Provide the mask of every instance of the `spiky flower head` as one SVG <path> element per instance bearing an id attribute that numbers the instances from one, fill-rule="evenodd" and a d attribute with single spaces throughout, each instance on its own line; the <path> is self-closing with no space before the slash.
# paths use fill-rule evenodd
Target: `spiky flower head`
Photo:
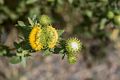
<path id="1" fill-rule="evenodd" d="M 40 26 L 41 25 L 37 25 L 37 24 L 33 26 L 33 28 L 30 33 L 29 37 L 29 41 L 30 45 L 32 48 L 33 49 L 37 51 L 42 49 L 43 48 L 43 44 L 41 43 L 40 38 L 42 30 Z"/>
<path id="2" fill-rule="evenodd" d="M 70 52 L 75 53 L 81 50 L 81 48 L 82 44 L 81 44 L 80 40 L 79 40 L 76 38 L 71 38 L 67 40 L 66 43 L 66 48 L 67 52 L 68 52 L 72 53 Z"/>
<path id="3" fill-rule="evenodd" d="M 57 43 L 58 39 L 58 34 L 56 29 L 51 26 L 48 26 L 41 28 L 40 25 L 37 25 L 33 26 L 33 28 L 30 33 L 29 38 L 29 42 L 32 48 L 33 49 L 37 51 L 42 49 L 49 48 L 54 48 Z"/>
<path id="4" fill-rule="evenodd" d="M 58 34 L 56 29 L 51 26 L 47 26 L 48 41 L 47 42 L 48 48 L 54 48 L 58 40 Z"/>

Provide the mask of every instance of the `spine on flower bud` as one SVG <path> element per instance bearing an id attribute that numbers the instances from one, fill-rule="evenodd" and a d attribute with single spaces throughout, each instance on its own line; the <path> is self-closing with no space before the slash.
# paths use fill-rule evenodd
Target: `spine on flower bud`
<path id="1" fill-rule="evenodd" d="M 68 61 L 71 65 L 72 64 L 76 63 L 77 59 L 76 55 L 72 53 L 68 53 L 67 56 Z"/>

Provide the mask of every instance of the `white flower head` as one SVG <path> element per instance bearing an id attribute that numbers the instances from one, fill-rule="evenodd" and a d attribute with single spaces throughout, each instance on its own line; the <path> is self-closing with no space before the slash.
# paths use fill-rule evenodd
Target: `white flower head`
<path id="1" fill-rule="evenodd" d="M 79 40 L 75 38 L 71 38 L 67 40 L 66 43 L 66 50 L 69 52 L 79 52 L 77 51 L 81 50 L 81 44 L 80 40 Z"/>

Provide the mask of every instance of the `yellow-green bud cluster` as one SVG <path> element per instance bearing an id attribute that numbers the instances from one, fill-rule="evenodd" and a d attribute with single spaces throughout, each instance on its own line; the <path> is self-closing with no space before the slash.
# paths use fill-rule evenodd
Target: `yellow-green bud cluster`
<path id="1" fill-rule="evenodd" d="M 81 42 L 77 39 L 75 38 L 71 38 L 67 40 L 66 43 L 66 50 L 68 53 L 67 54 L 68 62 L 71 63 L 75 63 L 77 59 L 76 54 L 76 53 L 80 51 L 82 46 Z"/>
<path id="2" fill-rule="evenodd" d="M 50 17 L 49 17 L 46 15 L 42 15 L 39 19 L 40 24 L 43 25 L 47 25 L 51 24 L 51 20 Z"/>

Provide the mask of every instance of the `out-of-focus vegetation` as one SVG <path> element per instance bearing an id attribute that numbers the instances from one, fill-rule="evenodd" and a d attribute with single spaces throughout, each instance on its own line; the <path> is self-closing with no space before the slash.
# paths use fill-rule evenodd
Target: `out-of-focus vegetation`
<path id="1" fill-rule="evenodd" d="M 120 52 L 120 27 L 120 0 L 0 0 L 0 56 L 7 56 L 7 58 L 5 57 L 0 57 L 0 80 L 54 80 L 120 80 L 119 73 L 120 75 L 120 54 L 116 54 Z M 69 65 L 64 59 L 63 63 L 59 57 L 55 55 L 54 57 L 46 57 L 45 60 L 43 56 L 37 56 L 42 54 L 36 54 L 31 58 L 28 61 L 28 65 L 26 69 L 21 66 L 8 64 L 8 58 L 14 55 L 10 54 L 11 53 L 15 53 L 16 51 L 15 47 L 12 43 L 19 41 L 19 37 L 18 34 L 22 34 L 21 30 L 16 28 L 16 23 L 17 25 L 18 21 L 22 21 L 25 23 L 29 24 L 28 17 L 33 17 L 34 15 L 39 16 L 43 15 L 41 14 L 49 15 L 52 19 L 53 27 L 57 28 L 58 29 L 64 29 L 65 31 L 63 37 L 66 39 L 70 37 L 74 36 L 80 39 L 83 44 L 82 51 L 80 55 L 78 56 L 81 58 L 78 62 L 78 64 L 73 65 Z M 15 63 L 19 62 L 19 58 L 13 57 L 13 58 L 15 58 L 10 61 Z M 99 63 L 95 64 L 94 63 L 94 62 L 98 62 Z M 102 65 L 100 62 L 98 61 L 102 61 Z M 21 23 L 21 25 L 25 25 L 23 24 Z"/>
<path id="2" fill-rule="evenodd" d="M 104 55 L 105 57 L 105 48 L 113 42 L 115 42 L 119 37 L 120 17 L 120 1 L 118 0 L 11 0 L 0 0 L 0 43 L 0 55 L 4 55 L 11 51 L 12 50 L 13 52 L 14 48 L 13 50 L 14 47 L 10 45 L 3 45 L 7 43 L 6 42 L 7 37 L 4 37 L 9 34 L 10 31 L 14 28 L 17 21 L 21 20 L 25 22 L 29 22 L 27 21 L 27 17 L 31 17 L 34 15 L 40 16 L 40 15 L 44 14 L 48 15 L 52 17 L 53 24 L 56 28 L 61 29 L 65 29 L 65 33 L 66 32 L 64 36 L 66 38 L 71 36 L 75 36 L 81 39 L 83 43 L 83 52 L 85 57 L 92 56 L 94 59 L 103 58 Z M 20 33 L 20 30 L 17 31 Z"/>

